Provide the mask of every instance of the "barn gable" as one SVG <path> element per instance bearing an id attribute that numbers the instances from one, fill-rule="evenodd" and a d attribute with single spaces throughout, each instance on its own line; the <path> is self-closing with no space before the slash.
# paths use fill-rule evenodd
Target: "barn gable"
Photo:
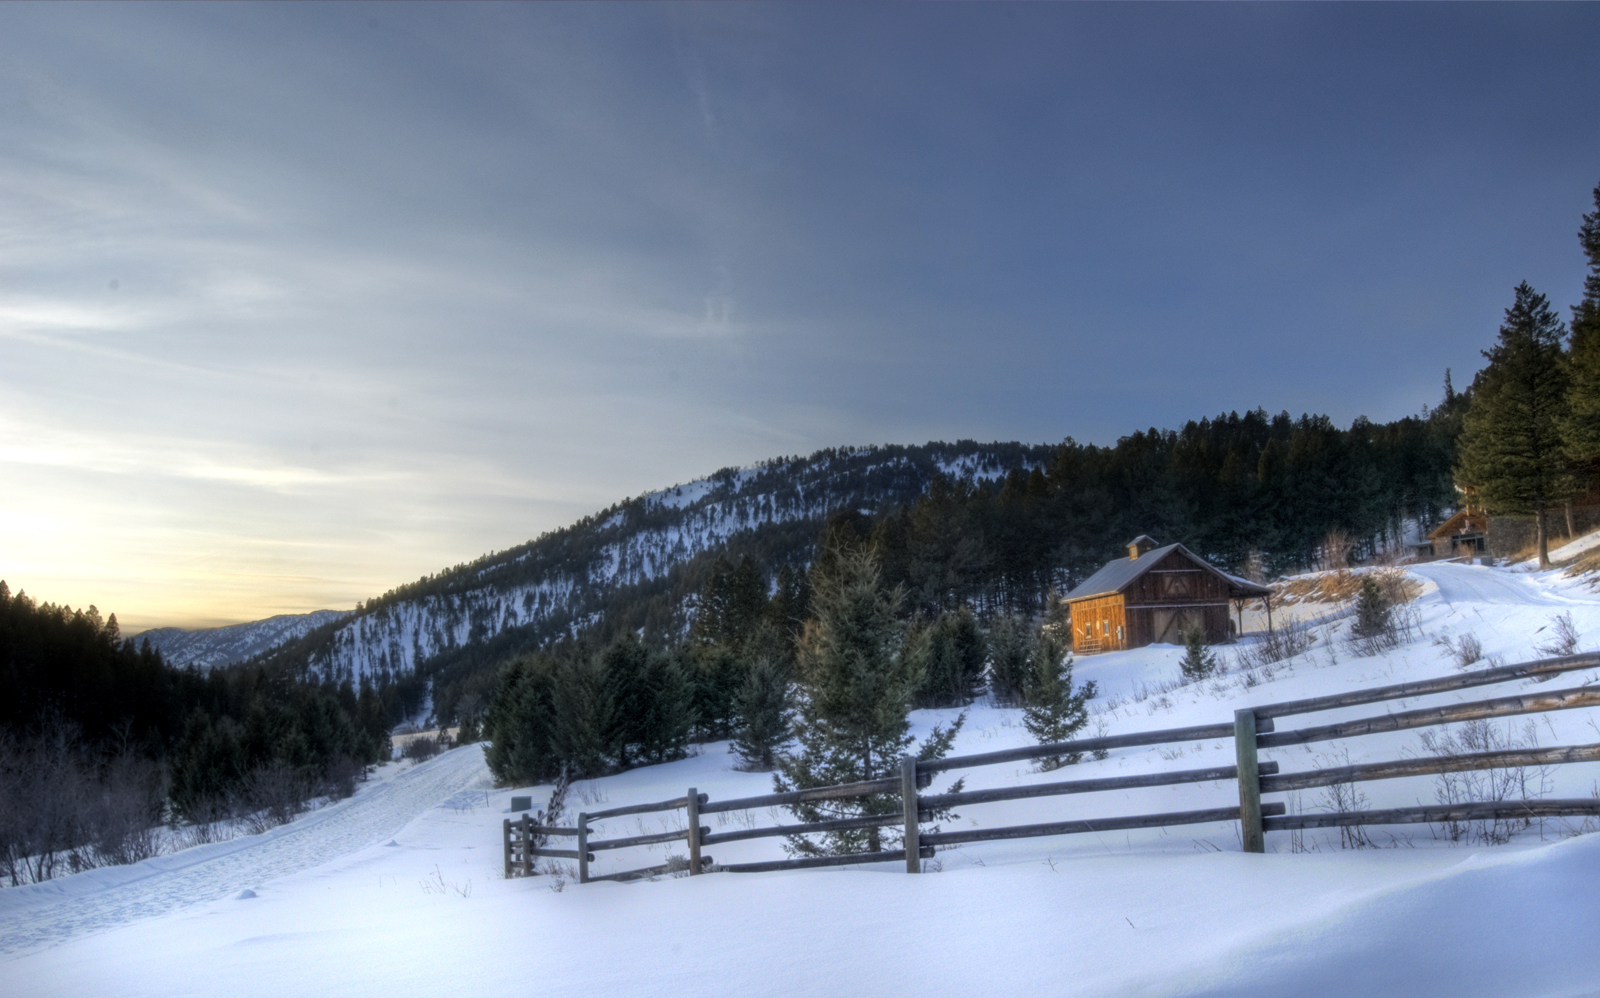
<path id="1" fill-rule="evenodd" d="M 1081 653 L 1139 647 L 1158 642 L 1181 643 L 1185 634 L 1197 627 L 1211 643 L 1229 639 L 1228 601 L 1271 595 L 1268 588 L 1220 571 L 1178 543 L 1159 547 L 1145 535 L 1129 543 L 1129 557 L 1111 561 L 1065 597 L 1073 623 L 1074 648 Z"/>

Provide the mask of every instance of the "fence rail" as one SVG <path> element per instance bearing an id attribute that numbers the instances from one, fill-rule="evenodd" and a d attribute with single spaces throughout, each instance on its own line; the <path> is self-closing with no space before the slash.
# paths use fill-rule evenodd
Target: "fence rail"
<path id="1" fill-rule="evenodd" d="M 1600 761 L 1600 744 L 1435 756 L 1281 773 L 1277 761 L 1258 759 L 1261 750 L 1480 719 L 1600 706 L 1600 687 L 1588 686 L 1400 712 L 1285 731 L 1274 730 L 1274 719 L 1528 679 L 1544 682 L 1562 673 L 1600 667 L 1600 653 L 1534 661 L 1335 695 L 1240 709 L 1232 722 L 1132 733 L 924 761 L 903 758 L 898 776 L 714 802 L 692 787 L 682 798 L 578 814 L 576 827 L 536 827 L 529 818 L 503 821 L 506 876 L 531 873 L 537 856 L 577 860 L 580 882 L 629 880 L 682 872 L 761 872 L 902 861 L 914 873 L 937 847 L 976 842 L 1194 824 L 1239 821 L 1243 851 L 1264 852 L 1264 832 L 1328 827 L 1600 815 L 1600 798 L 1472 802 L 1391 809 L 1290 815 L 1282 802 L 1262 802 L 1261 794 L 1420 775 Z M 1224 739 L 1235 741 L 1236 765 L 925 795 L 920 793 L 939 772 L 1133 747 Z M 1220 781 L 1237 781 L 1239 806 L 949 831 L 923 831 L 920 826 L 951 808 L 1033 798 Z M 701 847 L 770 837 L 790 837 L 903 825 L 903 848 L 842 855 L 815 855 L 717 866 Z M 883 799 L 880 813 L 815 822 L 714 832 L 700 824 L 700 816 L 814 802 L 900 797 L 896 811 Z M 689 854 L 658 865 L 595 877 L 587 872 L 596 852 L 681 842 Z M 597 840 L 589 823 L 617 817 L 683 811 L 682 830 Z M 547 837 L 576 837 L 575 849 L 545 849 Z"/>

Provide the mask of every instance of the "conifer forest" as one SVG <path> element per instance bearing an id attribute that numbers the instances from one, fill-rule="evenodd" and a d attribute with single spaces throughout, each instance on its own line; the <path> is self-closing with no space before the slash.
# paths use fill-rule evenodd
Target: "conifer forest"
<path id="1" fill-rule="evenodd" d="M 1465 501 L 1494 515 L 1534 516 L 1544 559 L 1546 514 L 1594 491 L 1600 445 L 1600 187 L 1578 233 L 1590 274 L 1569 326 L 1533 287 L 1519 285 L 1483 368 L 1461 392 L 1446 371 L 1438 403 L 1389 423 L 1250 409 L 1130 433 L 1111 444 L 944 444 L 831 449 L 742 469 L 620 503 L 572 526 L 398 588 L 251 660 L 207 667 L 169 665 L 158 648 L 121 639 L 114 617 L 39 602 L 0 583 L 0 844 L 12 882 L 52 875 L 25 863 L 84 866 L 138 853 L 136 828 L 294 809 L 314 794 L 338 794 L 389 751 L 391 726 L 423 714 L 484 742 L 492 773 L 517 784 L 611 771 L 681 757 L 693 743 L 729 740 L 741 767 L 774 773 L 779 788 L 882 777 L 900 753 L 940 754 L 953 731 L 911 744 L 904 717 L 912 708 L 961 706 L 984 694 L 1026 708 L 1028 728 L 1042 741 L 1061 741 L 1083 726 L 1092 686 L 1074 683 L 1058 598 L 1143 534 L 1176 543 L 1237 574 L 1264 580 L 1312 566 L 1331 531 L 1350 537 L 1353 561 L 1374 558 L 1440 523 Z M 862 848 L 862 843 L 815 842 L 795 849 Z M 1210 660 L 1191 648 L 1196 670 Z"/>

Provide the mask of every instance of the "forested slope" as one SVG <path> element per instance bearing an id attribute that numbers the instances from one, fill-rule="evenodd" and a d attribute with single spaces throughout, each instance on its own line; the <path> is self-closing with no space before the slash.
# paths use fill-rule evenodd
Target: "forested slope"
<path id="1" fill-rule="evenodd" d="M 847 514 L 878 540 L 889 580 L 907 585 L 912 611 L 931 613 L 963 602 L 982 609 L 1026 610 L 1090 573 L 1138 532 L 1180 542 L 1230 568 L 1275 571 L 1309 562 L 1329 530 L 1346 530 L 1359 545 L 1375 548 L 1416 526 L 1433 524 L 1454 505 L 1450 471 L 1463 397 L 1447 389 L 1443 406 L 1383 425 L 1360 419 L 1344 430 L 1324 417 L 1229 413 L 1172 430 L 1137 431 L 1111 446 L 960 442 L 827 450 L 719 472 L 702 480 L 633 498 L 530 542 L 401 586 L 256 657 L 256 663 L 313 679 L 399 683 L 403 699 L 420 704 L 426 677 L 455 686 L 514 654 L 580 635 L 598 645 L 627 630 L 669 644 L 686 632 L 693 595 L 703 590 L 716 558 L 751 559 L 770 580 L 783 568 L 806 570 L 826 519 Z"/>

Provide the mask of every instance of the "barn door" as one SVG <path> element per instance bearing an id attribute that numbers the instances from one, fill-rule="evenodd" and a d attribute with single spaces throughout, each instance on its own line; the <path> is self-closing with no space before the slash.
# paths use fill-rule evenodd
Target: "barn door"
<path id="1" fill-rule="evenodd" d="M 1196 628 L 1204 628 L 1203 614 L 1199 608 L 1164 609 L 1158 608 L 1151 611 L 1153 643 L 1184 644 L 1186 633 Z"/>

